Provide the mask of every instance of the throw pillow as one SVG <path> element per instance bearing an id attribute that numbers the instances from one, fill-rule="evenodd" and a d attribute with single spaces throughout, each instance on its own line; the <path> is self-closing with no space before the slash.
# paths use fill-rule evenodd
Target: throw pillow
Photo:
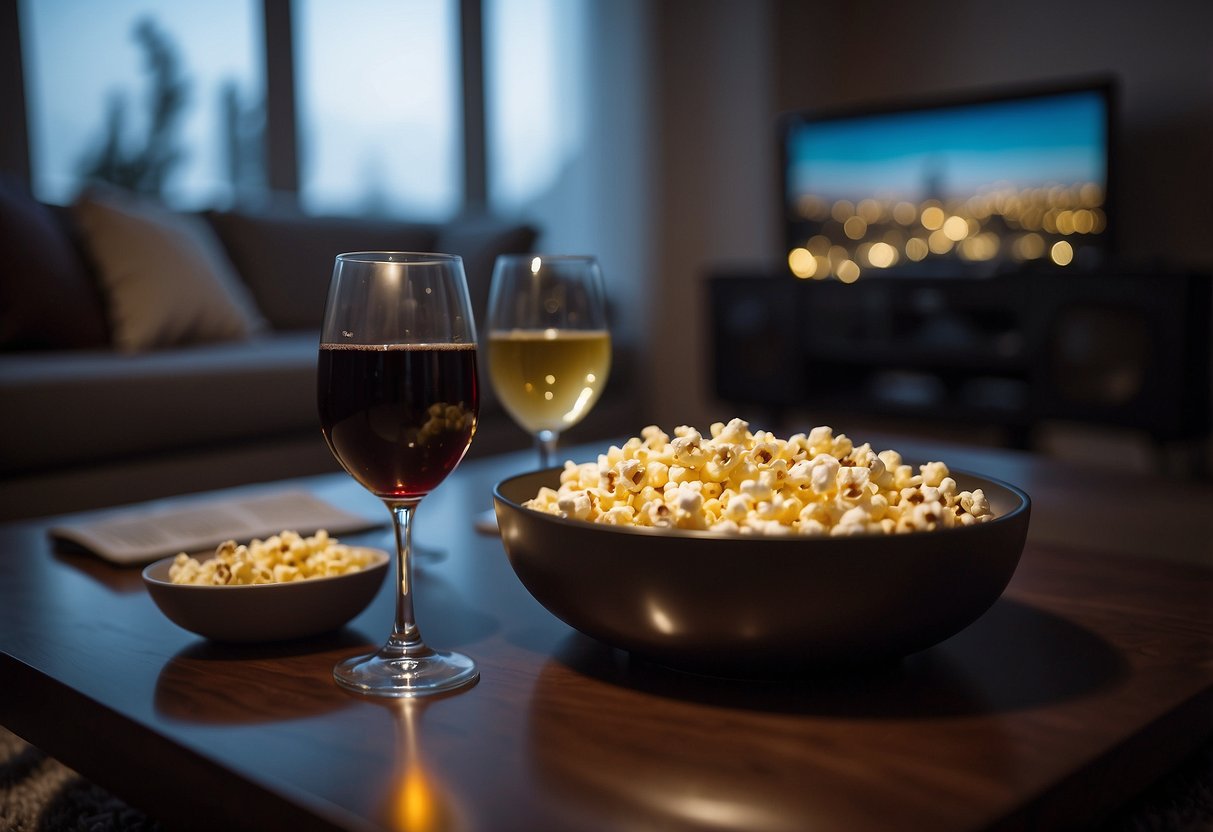
<path id="1" fill-rule="evenodd" d="M 117 348 L 129 352 L 196 343 L 246 339 L 265 325 L 251 297 L 208 225 L 198 216 L 173 212 L 159 205 L 111 190 L 90 189 L 78 197 L 72 209 L 98 270 L 99 281 L 107 297 L 113 341 Z"/>
<path id="2" fill-rule="evenodd" d="M 76 349 L 107 346 L 109 340 L 100 292 L 91 278 L 74 242 L 48 206 L 39 203 L 15 182 L 0 179 L 0 251 L 4 266 L 0 270 L 0 350 Z"/>

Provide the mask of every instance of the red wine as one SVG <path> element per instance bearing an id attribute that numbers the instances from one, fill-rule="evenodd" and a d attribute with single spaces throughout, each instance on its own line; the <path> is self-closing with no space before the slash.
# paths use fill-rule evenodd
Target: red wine
<path id="1" fill-rule="evenodd" d="M 462 459 L 475 431 L 478 413 L 478 391 L 475 344 L 373 345 L 320 345 L 318 376 L 318 401 L 323 434 L 335 457 L 356 480 L 379 497 L 405 499 L 420 498 L 437 486 Z"/>

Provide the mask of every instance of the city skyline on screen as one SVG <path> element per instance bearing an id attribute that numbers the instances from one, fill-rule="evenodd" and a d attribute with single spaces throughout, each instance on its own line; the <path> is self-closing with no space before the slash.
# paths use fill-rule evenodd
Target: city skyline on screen
<path id="1" fill-rule="evenodd" d="M 788 194 L 792 201 L 810 194 L 827 201 L 879 198 L 920 202 L 927 199 L 962 199 L 995 187 L 1028 188 L 1089 183 L 1105 188 L 1107 140 L 1106 101 L 1097 89 L 1044 96 L 946 107 L 808 121 L 793 126 L 787 140 L 788 166 Z"/>

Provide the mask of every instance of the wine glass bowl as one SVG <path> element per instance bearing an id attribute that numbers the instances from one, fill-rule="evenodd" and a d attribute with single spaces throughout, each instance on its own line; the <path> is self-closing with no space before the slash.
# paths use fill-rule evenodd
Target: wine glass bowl
<path id="1" fill-rule="evenodd" d="M 393 517 L 397 552 L 397 593 L 396 618 L 392 634 L 379 652 L 342 661 L 334 670 L 335 681 L 347 689 L 379 696 L 410 697 L 450 690 L 473 683 L 479 676 L 473 661 L 462 654 L 435 651 L 422 642 L 413 611 L 411 520 L 418 503 L 458 465 L 471 443 L 478 415 L 477 340 L 461 258 L 449 255 L 396 252 L 356 252 L 337 256 L 322 327 L 318 366 L 318 406 L 324 438 L 338 462 L 362 486 L 385 502 Z"/>
<path id="2" fill-rule="evenodd" d="M 571 255 L 502 255 L 496 261 L 490 290 L 488 363 L 491 382 L 501 404 L 515 422 L 534 436 L 539 453 L 539 468 L 549 467 L 560 434 L 579 423 L 594 406 L 607 380 L 611 362 L 611 340 L 607 326 L 605 294 L 602 273 L 595 257 Z"/>
<path id="3" fill-rule="evenodd" d="M 476 422 L 476 410 L 468 405 L 475 393 L 475 343 L 469 344 L 412 344 L 327 346 L 320 351 L 320 373 L 330 384 L 323 415 L 328 443 L 344 467 L 358 482 L 381 499 L 421 498 L 438 485 L 462 458 L 469 445 Z"/>

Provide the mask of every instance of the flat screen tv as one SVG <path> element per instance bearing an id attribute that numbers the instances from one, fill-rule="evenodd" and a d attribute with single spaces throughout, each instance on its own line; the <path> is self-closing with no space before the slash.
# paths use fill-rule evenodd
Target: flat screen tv
<path id="1" fill-rule="evenodd" d="M 781 166 L 788 266 L 797 277 L 834 277 L 847 282 L 867 274 L 950 276 L 979 276 L 1017 269 L 1091 269 L 1111 256 L 1110 174 L 1114 87 L 1110 80 L 1084 83 L 825 112 L 794 112 L 780 118 Z"/>

